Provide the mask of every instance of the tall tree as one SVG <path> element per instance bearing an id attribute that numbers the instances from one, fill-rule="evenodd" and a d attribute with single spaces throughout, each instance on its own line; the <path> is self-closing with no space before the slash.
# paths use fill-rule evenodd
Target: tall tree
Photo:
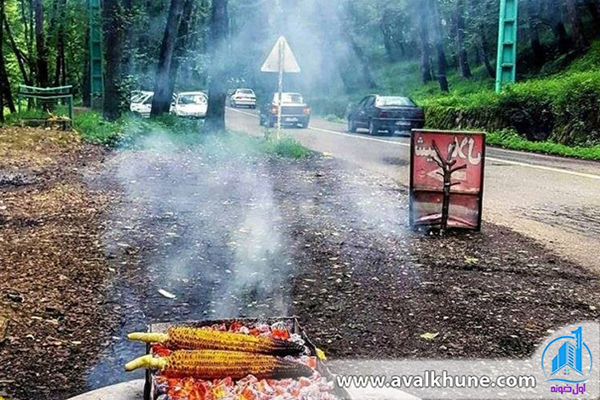
<path id="1" fill-rule="evenodd" d="M 5 62 L 5 58 L 4 56 L 0 58 L 0 121 L 4 122 L 4 117 L 3 110 L 5 103 L 8 107 L 11 112 L 15 112 L 15 106 L 13 100 Z M 2 23 L 0 23 L 0 49 L 4 42 L 4 28 Z M 0 0 L 0 15 L 4 15 L 5 11 L 5 0 Z"/>
<path id="2" fill-rule="evenodd" d="M 225 108 L 227 89 L 227 79 L 228 75 L 227 60 L 227 41 L 229 25 L 228 10 L 228 0 L 213 0 L 211 9 L 209 50 L 211 59 L 209 78 L 209 93 L 208 108 L 205 125 L 205 129 L 209 132 L 220 132 L 225 130 Z"/>
<path id="3" fill-rule="evenodd" d="M 183 7 L 183 11 L 180 22 L 173 56 L 172 59 L 169 74 L 169 97 L 171 97 L 174 91 L 180 66 L 182 61 L 185 56 L 190 41 L 189 39 L 191 19 L 193 15 L 194 0 L 185 0 Z"/>
<path id="4" fill-rule="evenodd" d="M 65 53 L 65 25 L 64 20 L 65 16 L 66 0 L 57 0 L 53 25 L 56 25 L 56 47 L 55 70 L 54 86 L 66 85 L 67 75 Z"/>
<path id="5" fill-rule="evenodd" d="M 48 58 L 47 49 L 45 41 L 44 22 L 44 9 L 42 0 L 33 0 L 35 16 L 35 32 L 37 56 L 37 79 L 39 87 L 48 87 L 49 83 Z"/>
<path id="6" fill-rule="evenodd" d="M 105 118 L 112 121 L 117 119 L 121 116 L 123 109 L 121 102 L 122 66 L 123 49 L 124 43 L 122 25 L 122 8 L 119 0 L 104 0 L 103 17 L 105 60 L 104 93 L 103 109 Z"/>
<path id="7" fill-rule="evenodd" d="M 457 0 L 456 3 L 455 15 L 456 27 L 457 48 L 459 68 L 460 73 L 462 77 L 467 79 L 472 77 L 472 75 L 469 63 L 467 50 L 465 44 L 465 29 L 466 31 L 464 16 L 464 0 Z"/>
<path id="8" fill-rule="evenodd" d="M 576 49 L 580 51 L 584 49 L 589 45 L 583 31 L 582 23 L 578 7 L 578 2 L 575 0 L 566 0 L 567 8 L 568 13 L 571 26 L 572 37 Z"/>
<path id="9" fill-rule="evenodd" d="M 567 53 L 570 49 L 571 45 L 571 41 L 568 35 L 563 19 L 563 9 L 564 4 L 557 4 L 553 1 L 546 1 L 542 3 L 544 7 L 544 14 L 546 23 L 552 31 L 555 38 L 556 45 L 560 54 Z"/>
<path id="10" fill-rule="evenodd" d="M 527 0 L 525 3 L 528 19 L 528 31 L 533 57 L 534 65 L 539 66 L 543 65 L 545 58 L 545 52 L 541 43 L 539 31 L 540 15 L 540 7 L 541 3 L 537 0 Z"/>
<path id="11" fill-rule="evenodd" d="M 585 3 L 588 10 L 592 18 L 594 29 L 594 33 L 597 35 L 600 31 L 600 1 L 598 0 L 586 0 Z"/>
<path id="12" fill-rule="evenodd" d="M 441 18 L 438 7 L 437 0 L 428 0 L 429 10 L 433 18 L 433 28 L 435 36 L 435 44 L 437 56 L 437 68 L 438 70 L 437 77 L 440 87 L 443 92 L 449 92 L 449 86 L 447 78 L 447 63 L 444 45 L 443 30 Z"/>
<path id="13" fill-rule="evenodd" d="M 477 50 L 478 55 L 479 54 L 489 76 L 494 80 L 496 72 L 490 60 L 489 52 L 490 48 L 485 27 L 487 19 L 485 13 L 487 3 L 477 0 L 469 0 L 470 16 L 470 25 L 471 25 L 475 36 L 473 39 L 473 43 Z"/>
<path id="14" fill-rule="evenodd" d="M 427 12 L 422 15 L 422 18 L 419 24 L 420 52 L 420 66 L 421 78 L 424 84 L 433 81 L 431 58 L 430 54 L 431 48 L 429 38 L 429 33 L 430 17 Z"/>
<path id="15" fill-rule="evenodd" d="M 31 85 L 30 78 L 27 68 L 29 61 L 25 55 L 21 50 L 17 44 L 15 39 L 12 33 L 10 25 L 6 13 L 6 9 L 1 16 L 4 26 L 4 32 L 6 36 L 17 61 L 17 63 L 23 79 L 23 82 L 27 85 Z"/>
<path id="16" fill-rule="evenodd" d="M 344 6 L 345 14 L 348 18 L 340 18 L 341 32 L 347 43 L 359 62 L 363 85 L 370 89 L 377 87 L 371 73 L 369 60 L 362 49 L 358 44 L 354 36 L 351 31 L 352 27 L 355 25 L 354 22 L 357 18 L 357 12 L 352 1 L 346 1 Z M 347 21 L 349 17 L 350 21 Z"/>
<path id="17" fill-rule="evenodd" d="M 170 106 L 172 102 L 170 88 L 170 72 L 177 35 L 183 7 L 183 0 L 171 0 L 167 21 L 160 50 L 157 69 L 154 86 L 154 95 L 152 103 L 151 117 L 156 117 L 169 112 Z"/>

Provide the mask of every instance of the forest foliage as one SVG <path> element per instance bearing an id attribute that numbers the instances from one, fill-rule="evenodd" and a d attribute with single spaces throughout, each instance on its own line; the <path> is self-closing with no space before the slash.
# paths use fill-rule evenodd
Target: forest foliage
<path id="1" fill-rule="evenodd" d="M 113 122 L 127 112 L 131 90 L 151 90 L 156 93 L 152 107 L 153 118 L 168 113 L 172 92 L 202 90 L 210 92 L 208 125 L 223 130 L 226 91 L 242 86 L 254 88 L 261 98 L 276 88 L 276 76 L 259 72 L 262 61 L 279 35 L 286 35 L 304 71 L 286 79 L 286 89 L 303 92 L 317 112 L 343 117 L 349 103 L 368 93 L 410 94 L 427 108 L 428 126 L 439 128 L 512 129 L 530 140 L 551 140 L 572 145 L 592 145 L 600 142 L 598 105 L 600 97 L 600 46 L 596 40 L 600 32 L 600 0 L 520 0 L 518 83 L 497 96 L 493 91 L 497 42 L 499 0 L 178 0 L 104 0 L 102 15 L 90 15 L 86 0 L 1 0 L 0 119 L 14 110 L 18 85 L 51 86 L 72 85 L 77 102 L 90 106 L 89 26 L 93 20 L 102 25 L 104 44 L 104 117 Z"/>

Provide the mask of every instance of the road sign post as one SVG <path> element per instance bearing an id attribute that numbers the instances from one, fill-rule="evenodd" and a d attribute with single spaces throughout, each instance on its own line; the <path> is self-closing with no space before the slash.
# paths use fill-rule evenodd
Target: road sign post
<path id="1" fill-rule="evenodd" d="M 261 72 L 274 73 L 278 73 L 278 94 L 277 129 L 276 138 L 280 139 L 282 120 L 283 90 L 284 73 L 300 73 L 301 70 L 288 42 L 285 37 L 281 36 L 269 54 L 266 60 L 261 68 Z"/>
<path id="2" fill-rule="evenodd" d="M 283 63 L 285 55 L 285 49 L 284 42 L 280 40 L 279 45 L 279 68 L 278 75 L 279 73 L 278 82 L 278 95 L 279 103 L 277 121 L 277 128 L 276 139 L 279 140 L 281 132 L 282 105 L 283 87 L 283 78 L 284 72 Z"/>

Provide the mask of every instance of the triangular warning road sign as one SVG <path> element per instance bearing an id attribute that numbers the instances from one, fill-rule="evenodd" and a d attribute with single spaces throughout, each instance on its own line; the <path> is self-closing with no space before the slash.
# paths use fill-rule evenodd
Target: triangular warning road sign
<path id="1" fill-rule="evenodd" d="M 272 72 L 276 73 L 280 71 L 280 60 L 283 65 L 283 72 L 288 73 L 299 73 L 301 70 L 299 65 L 292 51 L 290 46 L 285 37 L 281 36 L 269 54 L 261 69 L 262 72 Z"/>

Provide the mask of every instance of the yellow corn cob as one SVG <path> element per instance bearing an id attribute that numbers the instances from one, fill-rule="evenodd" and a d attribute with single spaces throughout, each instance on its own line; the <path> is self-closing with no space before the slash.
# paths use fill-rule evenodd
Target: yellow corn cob
<path id="1" fill-rule="evenodd" d="M 167 334 L 157 333 L 132 333 L 128 335 L 128 339 L 151 343 L 162 343 L 171 349 L 185 349 L 189 350 L 200 349 L 207 349 L 233 351 L 268 354 L 281 356 L 301 354 L 304 350 L 303 346 L 290 341 L 261 336 L 256 336 L 238 333 L 226 332 L 188 327 L 170 327 Z"/>
<path id="2" fill-rule="evenodd" d="M 278 379 L 306 377 L 313 375 L 312 369 L 302 363 L 273 356 L 261 354 L 214 350 L 179 350 L 172 352 L 169 356 L 156 358 L 151 355 L 147 355 L 132 361 L 125 366 L 125 371 L 132 371 L 139 368 L 147 368 L 160 370 L 166 377 L 175 378 L 193 377 L 206 380 L 227 378 L 240 379 L 252 374 L 259 379 Z"/>

